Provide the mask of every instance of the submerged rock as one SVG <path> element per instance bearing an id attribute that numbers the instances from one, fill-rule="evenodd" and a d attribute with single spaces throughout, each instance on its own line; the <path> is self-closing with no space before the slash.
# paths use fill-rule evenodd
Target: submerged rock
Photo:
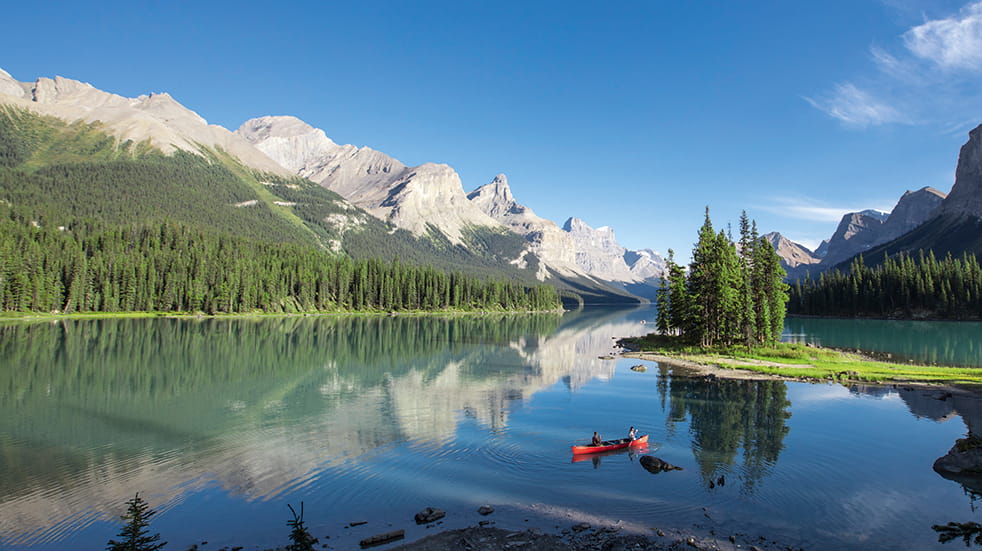
<path id="1" fill-rule="evenodd" d="M 418 524 L 426 524 L 434 522 L 445 517 L 446 513 L 444 510 L 431 507 L 427 507 L 415 515 L 415 522 Z"/>
<path id="2" fill-rule="evenodd" d="M 643 468 L 652 473 L 655 474 L 665 471 L 676 470 L 683 470 L 682 468 L 671 464 L 659 458 L 652 456 L 646 455 L 641 457 L 639 461 Z"/>

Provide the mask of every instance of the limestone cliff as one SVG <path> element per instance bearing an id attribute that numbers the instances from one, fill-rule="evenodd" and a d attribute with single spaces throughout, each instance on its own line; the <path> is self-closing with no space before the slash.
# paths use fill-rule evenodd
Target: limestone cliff
<path id="1" fill-rule="evenodd" d="M 257 150 L 239 136 L 218 125 L 209 125 L 205 119 L 176 101 L 166 93 L 142 95 L 135 98 L 128 98 L 100 90 L 87 83 L 61 77 L 37 79 L 34 83 L 20 83 L 0 69 L 0 103 L 27 109 L 37 113 L 70 121 L 80 120 L 89 123 L 98 123 L 120 140 L 147 141 L 167 154 L 179 149 L 199 154 L 202 146 L 226 151 L 248 166 L 263 171 L 284 175 L 289 174 L 281 166 Z"/>
<path id="2" fill-rule="evenodd" d="M 906 191 L 883 224 L 879 241 L 884 242 L 896 238 L 914 229 L 936 215 L 939 207 L 945 199 L 945 194 L 931 187 L 925 187 L 915 191 Z"/>
<path id="3" fill-rule="evenodd" d="M 788 239 L 776 231 L 761 236 L 773 246 L 776 253 L 781 259 L 782 266 L 787 270 L 796 268 L 800 266 L 806 266 L 818 263 L 821 259 L 817 257 L 814 253 L 805 247 Z"/>
<path id="4" fill-rule="evenodd" d="M 939 210 L 941 214 L 962 216 L 964 215 L 978 218 L 982 217 L 982 124 L 969 132 L 969 139 L 960 149 L 955 175 L 955 181 L 950 192 L 943 202 Z"/>
<path id="5" fill-rule="evenodd" d="M 654 298 L 654 291 L 660 284 L 665 265 L 664 261 L 659 254 L 649 249 L 641 251 L 629 251 L 617 242 L 613 231 L 610 227 L 592 228 L 579 218 L 569 218 L 562 228 L 572 236 L 575 253 L 575 263 L 585 272 L 595 277 L 620 286 L 633 293 L 650 299 Z"/>
<path id="6" fill-rule="evenodd" d="M 418 235 L 423 235 L 432 227 L 439 229 L 452 243 L 461 244 L 467 228 L 484 227 L 503 232 L 504 227 L 470 202 L 464 193 L 459 176 L 447 165 L 428 163 L 414 167 L 408 167 L 396 159 L 369 148 L 335 144 L 322 130 L 314 128 L 295 117 L 276 116 L 253 119 L 243 124 L 236 133 L 286 168 L 335 192 L 379 218 Z"/>
<path id="7" fill-rule="evenodd" d="M 517 203 L 510 189 L 507 178 L 504 174 L 498 174 L 493 181 L 470 192 L 467 196 L 470 201 L 484 212 L 516 233 L 525 237 L 530 247 L 530 251 L 542 261 L 539 277 L 544 277 L 543 269 L 550 268 L 564 275 L 577 275 L 582 273 L 576 264 L 574 239 L 570 234 L 559 227 L 555 222 L 539 217 L 529 208 Z"/>

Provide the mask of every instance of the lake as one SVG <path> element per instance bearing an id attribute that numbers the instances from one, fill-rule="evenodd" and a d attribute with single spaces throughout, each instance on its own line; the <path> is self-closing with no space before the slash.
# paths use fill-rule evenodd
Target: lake
<path id="1" fill-rule="evenodd" d="M 982 367 L 982 322 L 886 320 L 797 318 L 787 318 L 783 340 L 808 342 L 822 346 L 859 349 L 890 354 L 893 361 L 908 361 L 929 365 Z"/>
<path id="2" fill-rule="evenodd" d="M 13 550 L 100 549 L 119 532 L 118 517 L 137 491 L 158 513 L 151 526 L 176 551 L 207 540 L 206 550 L 242 544 L 247 549 L 287 545 L 289 504 L 303 507 L 312 534 L 335 549 L 356 549 L 361 538 L 401 527 L 414 540 L 434 530 L 414 525 L 413 514 L 430 505 L 449 512 L 439 529 L 464 527 L 485 519 L 505 528 L 559 531 L 581 521 L 651 534 L 653 529 L 758 538 L 809 549 L 957 549 L 962 543 L 939 544 L 931 525 L 979 520 L 977 492 L 936 474 L 930 465 L 982 418 L 982 400 L 907 389 L 761 381 L 707 380 L 655 362 L 601 358 L 614 351 L 615 337 L 643 334 L 653 328 L 654 310 L 644 307 L 541 315 L 264 317 L 260 318 L 79 320 L 0 324 L 0 548 Z M 586 442 L 595 429 L 607 438 L 624 437 L 630 424 L 651 435 L 647 451 L 685 469 L 652 475 L 640 467 L 638 454 L 624 452 L 575 462 L 569 445 Z M 836 346 L 848 345 L 790 319 L 787 334 Z M 476 514 L 483 503 L 496 508 L 488 518 Z"/>

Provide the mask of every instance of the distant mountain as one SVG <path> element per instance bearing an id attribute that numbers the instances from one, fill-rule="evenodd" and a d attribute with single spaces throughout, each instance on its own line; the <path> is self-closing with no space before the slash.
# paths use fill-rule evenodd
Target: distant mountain
<path id="1" fill-rule="evenodd" d="M 786 271 L 797 268 L 800 266 L 807 266 L 819 263 L 821 258 L 804 246 L 791 241 L 779 233 L 775 232 L 771 232 L 761 237 L 768 241 L 781 259 L 781 263 Z"/>
<path id="2" fill-rule="evenodd" d="M 394 158 L 369 148 L 335 144 L 324 132 L 293 117 L 262 117 L 245 122 L 236 132 L 295 174 L 317 182 L 381 219 L 418 236 L 447 239 L 451 244 L 470 250 L 481 247 L 490 239 L 509 243 L 505 250 L 506 260 L 518 268 L 533 270 L 540 281 L 553 281 L 580 294 L 606 296 L 603 300 L 636 301 L 632 293 L 646 298 L 653 294 L 644 285 L 645 278 L 633 275 L 622 257 L 619 262 L 622 272 L 612 275 L 607 263 L 578 262 L 578 256 L 595 256 L 595 251 L 584 252 L 570 233 L 517 202 L 504 175 L 500 174 L 491 182 L 465 195 L 458 175 L 449 166 L 430 163 L 410 168 Z M 651 263 L 640 258 L 652 258 L 650 254 L 638 256 L 636 271 L 642 271 Z M 615 256 L 623 257 L 625 250 L 612 241 Z M 625 289 L 625 283 L 641 285 L 639 293 Z M 507 241 L 509 235 L 518 241 Z"/>
<path id="3" fill-rule="evenodd" d="M 136 98 L 128 98 L 98 90 L 89 84 L 61 77 L 39 78 L 34 83 L 20 83 L 0 68 L 0 103 L 23 108 L 39 114 L 51 116 L 68 121 L 81 121 L 99 124 L 102 129 L 123 141 L 145 142 L 165 153 L 171 153 L 178 150 L 200 153 L 203 148 L 220 149 L 230 154 L 250 168 L 283 176 L 290 175 L 280 165 L 257 150 L 239 136 L 220 126 L 208 124 L 206 120 L 177 102 L 167 93 L 143 95 Z"/>
<path id="4" fill-rule="evenodd" d="M 788 273 L 789 279 L 797 279 L 808 273 L 815 277 L 821 272 L 848 262 L 859 253 L 867 259 L 882 253 L 877 252 L 880 246 L 902 236 L 924 224 L 936 215 L 945 200 L 945 194 L 931 187 L 925 187 L 918 190 L 905 192 L 889 214 L 872 209 L 845 214 L 833 235 L 819 246 L 814 253 L 810 252 L 811 262 L 801 251 L 804 247 L 793 243 L 783 247 L 772 241 Z"/>
<path id="5" fill-rule="evenodd" d="M 426 235 L 432 226 L 440 231 L 454 244 L 464 243 L 468 229 L 481 228 L 501 232 L 505 228 L 471 203 L 464 193 L 459 176 L 448 165 L 429 163 L 410 168 L 391 157 L 369 148 L 335 144 L 322 130 L 314 128 L 294 117 L 263 117 L 246 121 L 236 133 L 288 169 L 337 193 L 377 217 L 418 236 Z"/>
<path id="6" fill-rule="evenodd" d="M 439 269 L 537 284 L 534 268 L 524 269 L 511 262 L 523 248 L 522 239 L 503 229 L 481 236 L 480 244 L 465 250 L 445 240 L 419 239 L 407 231 L 392 227 L 323 187 L 293 174 L 240 136 L 206 121 L 165 94 L 126 98 L 95 89 L 91 85 L 59 77 L 21 84 L 0 70 L 0 167 L 17 170 L 31 169 L 13 178 L 0 178 L 0 205 L 27 212 L 35 224 L 69 229 L 88 219 L 101 225 L 177 223 L 191 230 L 246 238 L 269 243 L 289 243 L 346 254 L 355 258 L 376 258 L 430 266 Z"/>
<path id="7" fill-rule="evenodd" d="M 470 192 L 467 196 L 471 203 L 492 218 L 525 238 L 529 245 L 529 250 L 541 260 L 540 279 L 548 276 L 547 270 L 551 269 L 562 276 L 582 276 L 588 274 L 576 265 L 574 238 L 554 222 L 537 216 L 531 209 L 517 203 L 510 189 L 507 178 L 504 174 L 498 174 L 493 181 Z"/>
<path id="8" fill-rule="evenodd" d="M 982 251 L 982 124 L 970 132 L 968 141 L 961 147 L 955 174 L 955 181 L 950 192 L 940 203 L 929 219 L 912 230 L 870 250 L 863 256 L 867 263 L 877 263 L 885 254 L 892 255 L 902 252 L 914 254 L 921 250 L 933 252 L 939 258 L 949 254 L 960 256 L 965 253 L 979 255 Z M 944 195 L 934 190 L 936 196 Z"/>
<path id="9" fill-rule="evenodd" d="M 211 124 L 164 93 L 128 98 L 99 90 L 89 84 L 61 77 L 19 82 L 0 69 L 0 113 L 21 121 L 24 112 L 68 122 L 67 128 L 27 117 L 25 124 L 44 129 L 44 138 L 23 149 L 28 140 L 17 125 L 0 129 L 0 139 L 24 150 L 7 159 L 0 143 L 0 163 L 8 167 L 65 165 L 75 181 L 84 183 L 87 173 L 96 188 L 74 190 L 80 206 L 73 209 L 58 192 L 46 197 L 7 188 L 20 205 L 32 204 L 66 218 L 85 216 L 99 218 L 109 212 L 114 222 L 179 218 L 183 225 L 277 241 L 303 243 L 357 257 L 374 257 L 426 264 L 442 269 L 505 277 L 527 282 L 544 281 L 594 302 L 637 302 L 645 291 L 627 291 L 628 285 L 644 285 L 659 268 L 660 257 L 652 251 L 626 251 L 611 238 L 609 254 L 619 257 L 616 268 L 588 260 L 604 277 L 589 273 L 578 262 L 574 236 L 516 202 L 503 175 L 467 196 L 457 173 L 447 165 L 428 163 L 412 167 L 371 148 L 335 144 L 325 133 L 294 117 L 264 117 L 247 121 L 235 133 Z M 163 158 L 167 169 L 146 180 L 142 175 Z M 190 170 L 183 188 L 179 177 L 166 172 Z M 209 181 L 221 182 L 221 191 L 209 190 Z M 114 170 L 125 172 L 126 176 L 108 174 Z M 112 190 L 125 182 L 126 190 Z"/>
<path id="10" fill-rule="evenodd" d="M 562 229 L 571 235 L 574 243 L 575 261 L 580 268 L 595 277 L 619 286 L 632 293 L 653 300 L 665 267 L 665 262 L 659 254 L 649 249 L 641 251 L 629 251 L 617 242 L 612 228 L 606 226 L 594 229 L 578 218 L 568 218 Z"/>
<path id="11" fill-rule="evenodd" d="M 836 230 L 831 237 L 823 261 L 824 265 L 833 265 L 866 250 L 875 245 L 880 237 L 880 229 L 889 214 L 873 210 L 867 210 L 859 212 L 848 213 L 842 218 Z"/>
<path id="12" fill-rule="evenodd" d="M 900 199 L 882 226 L 881 238 L 884 242 L 897 238 L 919 226 L 937 214 L 938 209 L 947 196 L 933 187 L 925 187 L 915 191 L 907 191 Z"/>
<path id="13" fill-rule="evenodd" d="M 982 217 L 982 124 L 969 132 L 969 139 L 960 149 L 953 187 L 939 209 L 939 214 L 949 217 Z"/>

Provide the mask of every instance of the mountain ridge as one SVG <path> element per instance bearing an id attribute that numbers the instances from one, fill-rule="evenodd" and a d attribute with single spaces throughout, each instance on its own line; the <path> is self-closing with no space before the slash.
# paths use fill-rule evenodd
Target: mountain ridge
<path id="1" fill-rule="evenodd" d="M 208 124 L 204 118 L 179 103 L 166 93 L 157 93 L 128 98 L 100 90 L 87 83 L 58 76 L 53 78 L 40 77 L 33 83 L 18 82 L 0 68 L 0 103 L 12 105 L 64 120 L 100 124 L 121 141 L 148 142 L 168 154 L 178 150 L 200 153 L 203 146 L 227 151 L 251 168 L 283 176 L 290 175 L 280 165 L 251 146 L 240 137 L 220 126 Z"/>

